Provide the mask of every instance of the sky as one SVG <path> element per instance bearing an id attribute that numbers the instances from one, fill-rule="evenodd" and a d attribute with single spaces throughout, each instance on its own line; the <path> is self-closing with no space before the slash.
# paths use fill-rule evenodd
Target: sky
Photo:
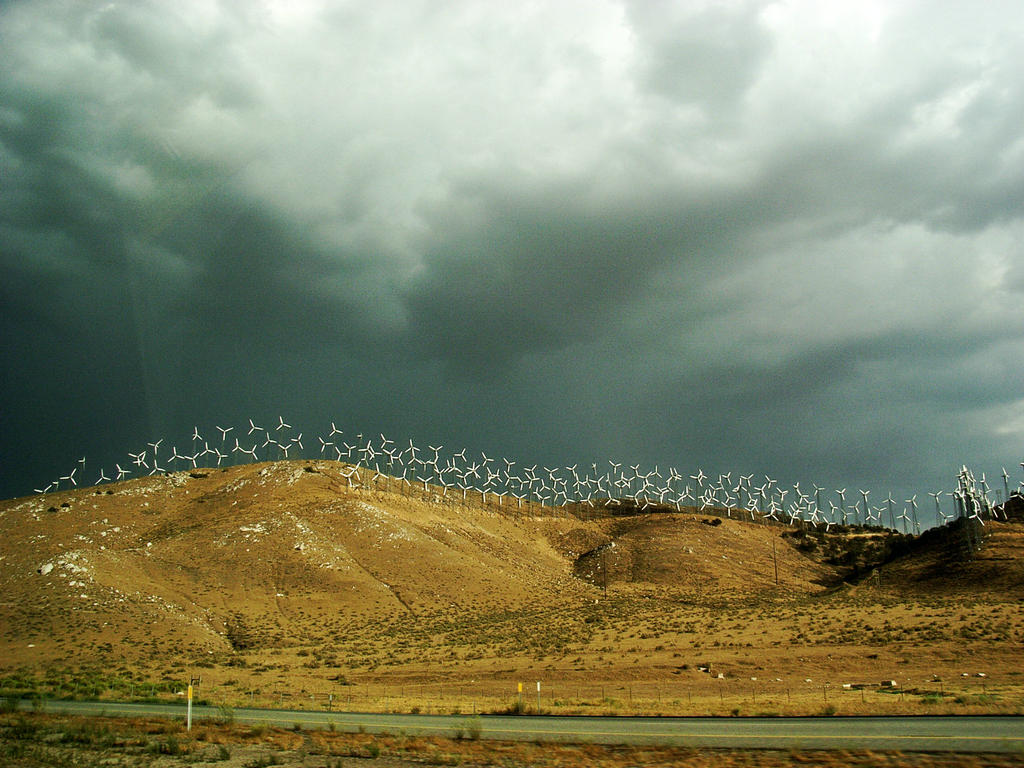
<path id="1" fill-rule="evenodd" d="M 157 438 L 182 439 L 195 427 L 286 419 L 312 435 L 338 428 L 551 465 L 615 461 L 770 476 L 784 482 L 871 489 L 879 498 L 953 489 L 959 465 L 1024 480 L 1024 62 L 1024 9 L 1018 1 L 966 2 L 682 2 L 575 0 L 512 3 L 456 2 L 12 0 L 0 6 L 0 496 L 21 496 L 67 472 L 85 455 L 90 476 Z"/>

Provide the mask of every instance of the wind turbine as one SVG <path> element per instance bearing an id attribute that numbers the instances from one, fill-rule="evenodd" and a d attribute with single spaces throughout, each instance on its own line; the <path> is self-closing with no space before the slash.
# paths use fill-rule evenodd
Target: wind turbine
<path id="1" fill-rule="evenodd" d="M 184 459 L 187 457 L 177 454 L 176 446 L 172 446 L 172 454 L 169 460 L 169 468 L 172 463 L 180 459 Z"/>
<path id="2" fill-rule="evenodd" d="M 814 505 L 817 509 L 821 509 L 821 493 L 824 488 L 819 485 L 815 482 L 810 483 L 814 488 Z"/>
<path id="3" fill-rule="evenodd" d="M 916 494 L 906 501 L 910 506 L 912 519 L 915 532 L 915 535 L 920 535 L 920 527 L 916 512 Z"/>
<path id="4" fill-rule="evenodd" d="M 836 492 L 840 499 L 840 506 L 842 517 L 842 524 L 845 526 L 847 523 L 847 510 L 845 504 L 845 496 L 846 488 L 841 489 L 837 489 Z"/>
<path id="5" fill-rule="evenodd" d="M 929 495 L 932 496 L 935 502 L 936 522 L 942 519 L 944 525 L 948 520 L 941 509 L 940 498 L 943 494 L 942 490 L 937 492 L 928 492 Z"/>

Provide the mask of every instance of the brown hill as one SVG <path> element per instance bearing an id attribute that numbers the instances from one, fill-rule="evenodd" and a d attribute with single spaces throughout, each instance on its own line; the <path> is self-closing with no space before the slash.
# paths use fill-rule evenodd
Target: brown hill
<path id="1" fill-rule="evenodd" d="M 776 564 L 788 591 L 816 592 L 833 574 L 779 539 L 774 562 L 771 542 L 778 530 L 739 522 L 695 515 L 655 514 L 582 520 L 563 511 L 491 501 L 431 487 L 425 490 L 378 475 L 373 488 L 351 488 L 342 472 L 351 469 L 336 462 L 277 462 L 151 477 L 8 502 L 1 509 L 5 640 L 34 644 L 34 655 L 59 655 L 84 644 L 102 648 L 115 637 L 126 653 L 152 655 L 186 648 L 195 653 L 290 645 L 351 631 L 354 624 L 519 611 L 528 607 L 579 604 L 609 582 L 658 584 L 739 596 L 774 591 Z M 600 572 L 598 546 L 608 544 L 607 576 Z"/>
<path id="2" fill-rule="evenodd" d="M 904 590 L 914 589 L 934 594 L 955 592 L 972 594 L 991 593 L 1007 596 L 1024 596 L 1024 526 L 1015 521 L 988 521 L 984 524 L 969 519 L 959 519 L 948 525 L 926 531 L 907 547 L 907 552 L 887 563 L 880 570 L 879 578 L 894 589 Z"/>
<path id="3" fill-rule="evenodd" d="M 779 538 L 781 528 L 750 524 L 734 518 L 667 512 L 655 512 L 604 521 L 599 527 L 605 539 L 578 557 L 573 565 L 576 575 L 598 586 L 619 582 L 667 585 L 695 591 L 713 590 L 721 597 L 751 597 L 778 593 L 774 569 L 779 569 L 779 581 L 789 593 L 812 594 L 838 579 L 835 569 L 806 557 Z"/>
<path id="4" fill-rule="evenodd" d="M 308 641 L 311 633 L 343 632 L 353 623 L 435 614 L 521 609 L 526 604 L 557 602 L 585 592 L 588 586 L 573 578 L 566 561 L 548 543 L 546 535 L 563 525 L 558 519 L 543 521 L 461 502 L 459 497 L 418 492 L 379 477 L 376 489 L 350 489 L 338 463 L 277 462 L 138 479 L 99 488 L 56 493 L 6 504 L 0 511 L 0 534 L 3 538 L 4 639 L 34 642 L 37 649 L 78 646 L 89 637 L 130 637 L 145 626 L 144 648 L 210 651 Z"/>
<path id="5" fill-rule="evenodd" d="M 684 679 L 682 670 L 708 668 L 706 649 L 716 649 L 716 668 L 736 675 L 772 667 L 777 676 L 836 673 L 837 669 L 865 670 L 865 645 L 874 645 L 872 677 L 891 675 L 897 646 L 876 646 L 907 635 L 939 645 L 920 661 L 941 669 L 942 643 L 958 641 L 974 619 L 969 612 L 937 623 L 908 608 L 881 629 L 851 624 L 851 611 L 892 600 L 892 584 L 920 584 L 912 599 L 928 604 L 954 554 L 942 532 L 891 558 L 893 537 L 876 531 L 812 531 L 747 523 L 725 509 L 713 514 L 656 510 L 550 508 L 473 493 L 418 486 L 366 472 L 350 487 L 351 466 L 329 461 L 293 461 L 247 465 L 143 478 L 0 503 L 0 669 L 69 670 L 88 666 L 145 679 L 181 680 L 187 670 L 202 669 L 221 683 L 266 691 L 290 686 L 319 688 L 350 677 L 366 681 L 489 680 L 521 674 L 581 679 Z M 1018 649 L 1024 631 L 1012 618 L 1021 592 L 1018 527 L 992 524 L 980 551 L 957 564 L 1008 617 L 997 642 Z M 871 564 L 886 561 L 880 588 L 863 579 Z M 862 579 L 854 591 L 835 591 L 845 578 Z M 685 672 L 690 683 L 703 685 L 708 673 Z"/>

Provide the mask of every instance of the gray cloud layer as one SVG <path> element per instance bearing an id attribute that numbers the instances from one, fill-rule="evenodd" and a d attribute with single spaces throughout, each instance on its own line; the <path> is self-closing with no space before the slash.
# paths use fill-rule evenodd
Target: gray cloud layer
<path id="1" fill-rule="evenodd" d="M 102 456 L 193 424 L 283 412 L 319 425 L 328 421 L 550 462 L 614 457 L 889 489 L 948 487 L 961 460 L 997 467 L 1018 461 L 1024 441 L 1024 252 L 1024 65 L 1016 51 L 1024 20 L 1017 3 L 990 3 L 983 14 L 967 3 L 552 3 L 503 9 L 485 3 L 94 3 L 37 1 L 8 4 L 0 13 L 0 175 L 4 431 L 3 490 L 10 496 L 51 478 L 82 449 Z"/>

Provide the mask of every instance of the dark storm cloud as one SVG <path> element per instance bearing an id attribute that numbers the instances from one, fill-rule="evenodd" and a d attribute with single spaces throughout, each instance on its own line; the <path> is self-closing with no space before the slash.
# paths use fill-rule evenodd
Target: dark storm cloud
<path id="1" fill-rule="evenodd" d="M 764 57 L 770 50 L 771 38 L 759 20 L 755 3 L 734 5 L 716 4 L 705 6 L 686 4 L 629 2 L 627 12 L 641 52 L 637 60 L 642 84 L 652 91 L 678 102 L 697 105 L 711 121 L 724 114 L 731 117 L 733 108 L 757 77 Z"/>
<path id="2" fill-rule="evenodd" d="M 782 474 L 837 483 L 935 485 L 960 461 L 1012 462 L 1024 436 L 1024 388 L 1015 362 L 1024 352 L 1022 245 L 1024 67 L 1016 51 L 1023 24 L 1016 4 L 993 4 L 981 15 L 964 4 L 558 3 L 503 10 L 483 3 L 75 3 L 11 3 L 0 12 L 0 39 L 8 65 L 0 76 L 0 244 L 6 435 L 44 432 L 62 447 L 33 462 L 27 436 L 5 451 L 3 487 L 12 494 L 40 482 L 66 443 L 102 453 L 111 444 L 183 431 L 194 423 L 284 412 L 317 424 L 336 416 L 367 432 L 382 430 L 552 462 L 601 456 Z"/>

